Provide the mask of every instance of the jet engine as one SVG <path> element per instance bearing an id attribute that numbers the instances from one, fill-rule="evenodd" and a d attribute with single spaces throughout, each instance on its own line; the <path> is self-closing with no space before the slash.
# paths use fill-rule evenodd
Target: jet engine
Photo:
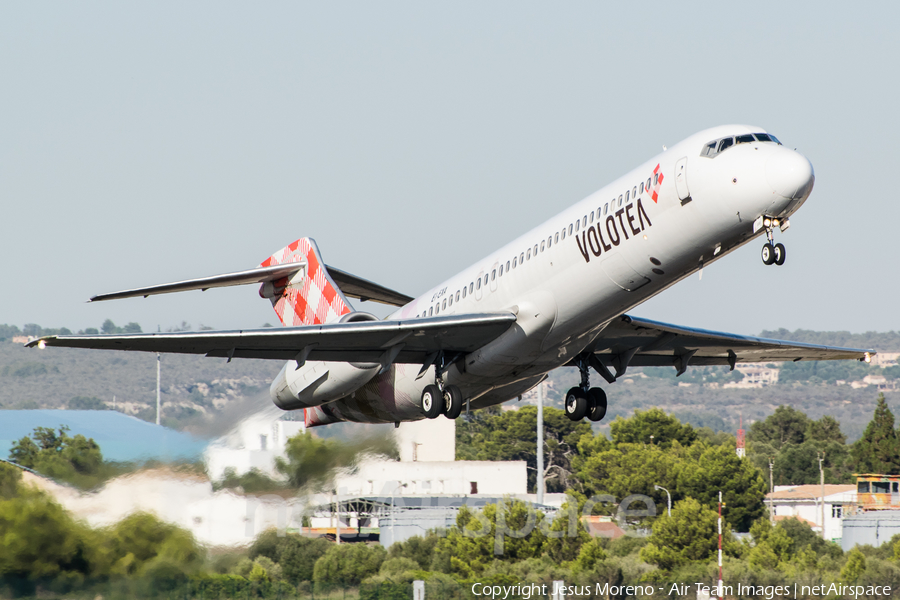
<path id="1" fill-rule="evenodd" d="M 342 362 L 308 361 L 298 366 L 297 361 L 288 361 L 270 385 L 270 395 L 275 405 L 284 410 L 293 410 L 317 406 L 334 401 L 349 395 L 367 383 L 379 373 L 381 365 L 377 363 L 352 363 Z M 363 312 L 353 312 L 343 316 L 339 322 L 350 322 L 378 320 L 376 316 Z"/>

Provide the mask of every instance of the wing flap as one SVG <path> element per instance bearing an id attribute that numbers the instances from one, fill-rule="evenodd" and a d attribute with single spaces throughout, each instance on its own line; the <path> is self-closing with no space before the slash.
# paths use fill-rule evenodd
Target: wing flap
<path id="1" fill-rule="evenodd" d="M 876 353 L 872 350 L 836 347 L 754 337 L 679 326 L 633 317 L 627 315 L 610 323 L 601 333 L 595 345 L 594 352 L 604 364 L 618 366 L 617 362 L 630 355 L 627 366 L 680 366 L 679 361 L 686 357 L 691 365 L 732 365 L 736 363 L 797 361 L 804 360 L 866 360 Z"/>
<path id="2" fill-rule="evenodd" d="M 509 313 L 456 315 L 397 321 L 368 321 L 270 329 L 83 336 L 50 336 L 31 342 L 28 346 L 45 346 L 169 353 L 202 354 L 212 356 L 291 360 L 304 351 L 308 360 L 329 360 L 351 362 L 376 362 L 390 349 L 402 344 L 394 362 L 419 364 L 436 351 L 457 352 L 471 352 L 498 337 L 516 321 L 516 315 Z"/>

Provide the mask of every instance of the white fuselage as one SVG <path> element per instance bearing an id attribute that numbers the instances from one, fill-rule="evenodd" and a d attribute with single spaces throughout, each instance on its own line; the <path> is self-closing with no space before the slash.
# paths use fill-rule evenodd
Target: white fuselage
<path id="1" fill-rule="evenodd" d="M 808 159 L 774 142 L 739 143 L 712 156 L 702 155 L 707 143 L 723 137 L 765 132 L 759 128 L 736 125 L 709 129 L 687 138 L 449 279 L 432 288 L 387 318 L 402 319 L 445 314 L 516 312 L 517 324 L 495 341 L 451 365 L 444 380 L 459 386 L 473 409 L 505 401 L 533 387 L 547 372 L 566 363 L 592 343 L 607 323 L 708 264 L 765 232 L 754 231 L 753 222 L 762 215 L 786 219 L 808 198 L 815 177 Z M 306 421 L 316 424 L 340 420 L 388 422 L 422 418 L 418 399 L 424 386 L 434 381 L 433 371 L 418 379 L 419 365 L 396 365 L 349 396 L 314 410 Z"/>

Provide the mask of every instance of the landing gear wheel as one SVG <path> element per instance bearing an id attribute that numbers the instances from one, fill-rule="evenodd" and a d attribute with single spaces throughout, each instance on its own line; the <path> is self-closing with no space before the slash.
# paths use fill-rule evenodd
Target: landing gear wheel
<path id="1" fill-rule="evenodd" d="M 428 419 L 436 419 L 443 411 L 443 396 L 439 386 L 431 384 L 425 387 L 422 393 L 421 401 L 421 405 L 423 412 Z"/>
<path id="2" fill-rule="evenodd" d="M 774 263 L 776 259 L 774 246 L 768 243 L 763 246 L 761 253 L 762 262 L 766 265 L 770 265 Z"/>
<path id="3" fill-rule="evenodd" d="M 463 400 L 461 390 L 456 385 L 446 385 L 443 391 L 444 409 L 444 415 L 449 419 L 456 419 L 461 413 L 463 405 Z"/>
<path id="4" fill-rule="evenodd" d="M 786 251 L 784 245 L 780 243 L 775 244 L 773 251 L 774 251 L 774 263 L 779 266 L 783 265 L 785 261 L 786 257 Z"/>
<path id="5" fill-rule="evenodd" d="M 597 422 L 601 421 L 605 416 L 607 411 L 607 397 L 605 391 L 601 388 L 596 388 L 589 388 L 588 395 L 591 407 L 587 414 L 587 416 L 590 421 Z"/>
<path id="6" fill-rule="evenodd" d="M 579 421 L 585 416 L 589 408 L 587 395 L 581 387 L 575 387 L 568 390 L 565 400 L 565 411 L 568 418 L 573 421 Z"/>

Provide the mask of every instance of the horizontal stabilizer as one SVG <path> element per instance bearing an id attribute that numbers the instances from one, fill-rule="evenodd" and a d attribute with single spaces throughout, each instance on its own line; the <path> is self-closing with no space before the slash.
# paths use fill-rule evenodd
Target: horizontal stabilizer
<path id="1" fill-rule="evenodd" d="M 139 288 L 97 295 L 91 298 L 90 302 L 137 297 L 146 297 L 153 295 L 195 290 L 204 290 L 213 288 L 262 283 L 292 276 L 305 266 L 304 263 L 291 263 L 265 267 L 257 268 L 231 273 Z"/>
<path id="2" fill-rule="evenodd" d="M 262 267 L 231 273 L 139 288 L 95 295 L 89 302 L 121 299 L 187 291 L 233 286 L 264 283 L 292 277 L 306 265 L 303 261 L 266 267 Z M 325 267 L 344 296 L 396 306 L 403 306 L 414 298 L 330 266 Z"/>

